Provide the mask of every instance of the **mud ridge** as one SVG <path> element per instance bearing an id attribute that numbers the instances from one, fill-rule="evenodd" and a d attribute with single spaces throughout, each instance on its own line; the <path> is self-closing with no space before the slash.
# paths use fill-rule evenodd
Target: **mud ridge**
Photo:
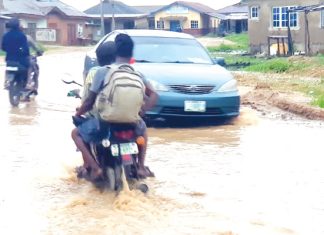
<path id="1" fill-rule="evenodd" d="M 242 105 L 246 105 L 250 106 L 254 109 L 263 113 L 267 112 L 271 112 L 271 108 L 275 107 L 287 112 L 295 114 L 311 120 L 324 120 L 324 109 L 319 108 L 311 106 L 307 97 L 303 97 L 301 94 L 291 93 L 281 93 L 271 90 L 268 86 L 258 85 L 252 89 L 241 96 L 241 101 Z"/>

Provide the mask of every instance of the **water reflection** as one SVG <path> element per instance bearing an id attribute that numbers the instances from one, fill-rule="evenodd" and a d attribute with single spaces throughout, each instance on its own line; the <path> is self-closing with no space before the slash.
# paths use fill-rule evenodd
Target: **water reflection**
<path id="1" fill-rule="evenodd" d="M 40 113 L 38 109 L 38 106 L 37 101 L 32 101 L 30 102 L 23 103 L 18 107 L 12 107 L 9 111 L 8 120 L 8 124 L 12 126 L 19 125 L 37 125 L 38 123 L 37 119 L 40 115 Z"/>
<path id="2" fill-rule="evenodd" d="M 114 192 L 101 192 L 85 181 L 77 179 L 73 168 L 81 163 L 81 158 L 70 137 L 70 132 L 73 127 L 71 118 L 78 101 L 68 98 L 59 78 L 59 70 L 53 77 L 51 64 L 57 64 L 57 57 L 44 57 L 41 64 L 42 76 L 49 78 L 47 83 L 42 83 L 40 96 L 34 101 L 28 104 L 22 104 L 17 110 L 10 107 L 6 93 L 0 93 L 0 108 L 4 111 L 0 118 L 1 131 L 0 172 L 0 234 L 7 234 L 178 234 L 257 235 L 261 234 L 282 235 L 324 235 L 322 223 L 324 219 L 324 173 L 322 169 L 322 138 L 324 127 L 322 123 L 297 120 L 268 119 L 260 116 L 252 110 L 244 108 L 239 118 L 225 125 L 157 126 L 149 128 L 149 147 L 147 155 L 147 163 L 154 172 L 157 178 L 146 179 L 151 191 L 146 195 L 136 192 L 123 192 L 117 196 Z M 82 57 L 80 53 L 71 57 L 61 57 L 59 62 L 71 66 L 72 61 L 82 68 Z"/>

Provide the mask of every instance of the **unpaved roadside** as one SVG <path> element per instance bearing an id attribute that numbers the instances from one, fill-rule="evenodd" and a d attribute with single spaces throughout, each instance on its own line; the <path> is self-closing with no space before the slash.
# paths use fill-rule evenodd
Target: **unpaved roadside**
<path id="1" fill-rule="evenodd" d="M 270 77 L 276 77 L 278 83 L 280 83 L 280 75 L 276 74 L 248 73 L 249 72 L 233 72 L 234 75 L 238 82 L 241 95 L 241 101 L 242 105 L 249 106 L 265 115 L 269 114 L 276 111 L 275 109 L 279 109 L 287 112 L 282 114 L 282 118 L 287 118 L 291 114 L 297 115 L 312 120 L 324 120 L 324 109 L 312 106 L 311 101 L 312 101 L 311 97 L 299 92 L 294 92 L 288 89 L 284 91 L 270 85 L 267 81 Z M 294 79 L 304 79 L 304 82 L 316 82 L 316 78 L 306 78 L 299 77 L 294 76 Z"/>
<path id="2" fill-rule="evenodd" d="M 236 44 L 231 41 L 224 39 L 226 38 L 216 37 L 200 37 L 198 38 L 197 38 L 202 45 L 206 47 L 215 47 L 219 46 L 223 44 L 228 45 L 232 45 Z"/>
<path id="3" fill-rule="evenodd" d="M 249 106 L 265 115 L 269 115 L 279 109 L 287 112 L 281 115 L 285 119 L 290 113 L 313 120 L 324 120 L 324 109 L 319 108 L 311 105 L 311 98 L 301 93 L 291 91 L 287 89 L 284 91 L 278 89 L 268 84 L 266 81 L 270 79 L 277 79 L 278 84 L 280 83 L 280 79 L 285 79 L 287 75 L 284 76 L 275 74 L 251 73 L 247 72 L 232 72 L 238 82 L 241 95 L 241 101 L 242 105 Z M 70 47 L 62 46 L 48 46 L 45 55 L 56 54 L 61 54 L 73 52 L 86 52 L 90 50 L 92 46 L 83 47 L 79 46 L 68 46 Z M 220 38 L 198 38 L 201 43 L 205 46 L 214 46 L 222 44 L 230 44 L 230 41 Z M 294 75 L 294 79 L 301 79 L 307 82 L 315 82 L 319 78 L 309 77 L 304 78 Z M 0 56 L 0 64 L 4 64 L 4 57 Z"/>

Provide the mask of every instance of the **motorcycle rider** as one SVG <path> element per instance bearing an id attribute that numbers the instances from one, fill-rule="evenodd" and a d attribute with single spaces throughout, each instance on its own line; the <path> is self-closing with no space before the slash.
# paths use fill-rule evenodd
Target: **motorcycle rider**
<path id="1" fill-rule="evenodd" d="M 89 150 L 86 146 L 89 142 L 93 141 L 100 132 L 100 122 L 98 118 L 92 118 L 81 125 L 72 132 L 72 137 L 77 146 L 85 157 L 86 162 L 85 165 L 93 166 L 92 161 L 94 161 Z M 78 110 L 75 115 L 80 116 L 92 109 L 96 99 L 97 95 L 103 87 L 106 74 L 110 69 L 106 67 L 101 67 L 96 73 L 89 91 L 89 95 Z M 116 51 L 116 64 L 129 64 L 131 60 L 133 53 L 134 44 L 129 35 L 120 33 L 115 37 Z M 141 119 L 136 125 L 136 133 L 139 135 L 143 135 L 146 141 L 144 146 L 139 149 L 139 161 L 138 176 L 145 177 L 151 174 L 144 166 L 147 143 L 147 128 L 145 122 Z M 145 103 L 142 108 L 141 113 L 143 114 L 155 105 L 157 98 L 157 94 L 151 86 L 144 79 L 144 83 L 146 87 L 145 92 Z M 97 164 L 94 168 L 95 173 L 92 177 L 100 177 L 103 173 Z M 89 128 L 92 133 L 89 135 Z M 91 166 L 91 173 L 93 169 Z"/>
<path id="2" fill-rule="evenodd" d="M 98 65 L 99 66 L 92 67 L 89 71 L 86 78 L 85 77 L 83 88 L 82 103 L 86 100 L 89 94 L 89 90 L 91 86 L 94 77 L 97 71 L 100 67 L 112 64 L 115 60 L 116 54 L 116 50 L 115 43 L 113 42 L 106 42 L 102 44 L 96 49 L 96 54 Z M 87 159 L 87 155 L 83 154 L 84 152 L 80 151 L 82 152 L 83 161 L 84 161 L 83 165 L 76 168 L 76 172 L 78 176 L 79 177 L 83 177 L 89 173 L 91 168 L 91 164 L 94 164 L 92 160 Z M 80 146 L 80 141 L 81 141 L 76 135 L 75 137 L 75 132 L 77 132 L 77 128 L 73 128 L 75 129 L 72 132 L 72 137 L 75 142 L 77 146 Z M 86 113 L 86 116 L 90 118 L 96 116 L 96 112 L 95 110 L 91 110 Z M 90 153 L 90 149 L 87 143 L 86 146 L 87 148 Z M 78 107 L 77 110 L 79 109 Z M 83 120 L 84 121 L 87 119 Z M 81 148 L 82 150 L 82 145 Z"/>
<path id="3" fill-rule="evenodd" d="M 2 40 L 2 44 L 1 46 L 2 50 L 6 52 L 6 56 L 5 60 L 7 64 L 19 67 L 20 75 L 20 79 L 22 88 L 25 88 L 27 82 L 28 74 L 28 69 L 30 65 L 30 54 L 29 47 L 26 35 L 20 30 L 20 22 L 18 18 L 13 18 L 9 20 L 6 26 L 10 30 L 4 34 Z"/>
<path id="4" fill-rule="evenodd" d="M 27 88 L 34 89 L 34 94 L 37 95 L 38 95 L 38 81 L 34 81 L 36 82 L 36 86 L 32 87 L 28 87 L 29 85 L 30 83 L 31 85 L 32 79 L 31 74 L 33 70 L 36 66 L 37 61 L 32 58 L 34 57 L 30 57 L 30 64 L 28 72 L 27 87 Z M 36 52 L 37 56 L 41 56 L 44 52 L 37 44 L 33 38 L 29 35 L 28 34 L 26 35 L 28 44 L 30 49 L 31 49 Z M 33 71 L 36 73 L 39 73 L 39 71 Z M 36 76 L 37 80 L 38 78 L 38 74 Z"/>
<path id="5" fill-rule="evenodd" d="M 113 41 L 109 41 L 101 44 L 96 50 L 96 54 L 98 65 L 99 66 L 92 67 L 89 71 L 86 78 L 85 77 L 83 88 L 82 102 L 86 99 L 89 93 L 89 90 L 91 86 L 94 77 L 96 73 L 99 68 L 114 63 L 116 58 L 116 47 L 114 42 Z"/>

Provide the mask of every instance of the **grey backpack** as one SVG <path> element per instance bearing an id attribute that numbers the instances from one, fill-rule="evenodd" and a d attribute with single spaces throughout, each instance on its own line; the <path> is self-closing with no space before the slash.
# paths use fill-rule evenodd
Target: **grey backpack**
<path id="1" fill-rule="evenodd" d="M 95 104 L 98 111 L 99 116 L 102 120 L 113 123 L 134 123 L 140 119 L 139 113 L 143 104 L 144 104 L 145 88 L 142 77 L 140 73 L 136 72 L 132 66 L 128 64 L 122 64 L 120 65 L 114 65 L 108 66 L 109 70 L 105 78 L 103 89 L 99 93 L 97 96 L 96 102 Z"/>

